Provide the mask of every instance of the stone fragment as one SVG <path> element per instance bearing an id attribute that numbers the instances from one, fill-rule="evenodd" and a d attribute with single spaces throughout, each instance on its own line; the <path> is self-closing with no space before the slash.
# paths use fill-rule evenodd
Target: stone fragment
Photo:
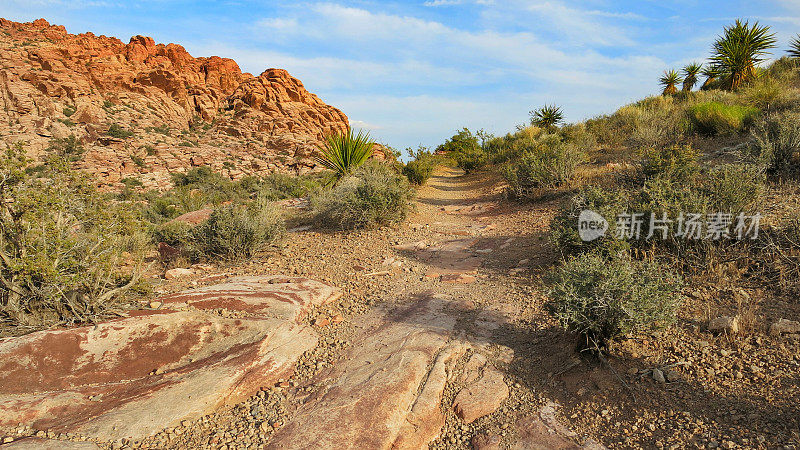
<path id="1" fill-rule="evenodd" d="M 782 318 L 776 322 L 771 325 L 769 331 L 770 335 L 774 336 L 778 336 L 784 334 L 793 334 L 800 333 L 800 322 L 796 321 L 789 320 Z"/>
<path id="2" fill-rule="evenodd" d="M 740 329 L 738 316 L 720 316 L 710 321 L 708 325 L 708 330 L 713 333 L 720 333 L 725 332 L 730 334 L 734 334 L 738 333 Z"/>
<path id="3" fill-rule="evenodd" d="M 467 423 L 471 423 L 477 419 L 495 411 L 509 395 L 509 390 L 504 380 L 503 374 L 491 366 L 485 366 L 481 378 L 470 383 L 457 394 L 454 400 L 454 409 L 457 415 Z"/>

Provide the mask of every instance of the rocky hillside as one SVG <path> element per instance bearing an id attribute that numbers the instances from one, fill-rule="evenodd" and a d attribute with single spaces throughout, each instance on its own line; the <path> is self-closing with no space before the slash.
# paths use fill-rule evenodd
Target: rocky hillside
<path id="1" fill-rule="evenodd" d="M 326 133 L 347 130 L 349 120 L 339 109 L 328 105 L 306 90 L 300 81 L 282 69 L 268 69 L 257 77 L 242 72 L 234 60 L 217 57 L 192 57 L 182 46 L 175 44 L 156 44 L 152 38 L 134 35 L 127 44 L 114 37 L 97 36 L 92 33 L 69 34 L 63 26 L 50 25 L 45 19 L 23 24 L 0 18 L 0 135 L 7 144 L 22 142 L 35 158 L 56 139 L 75 135 L 86 150 L 76 165 L 92 174 L 100 186 L 119 187 L 125 178 L 138 178 L 148 189 L 169 185 L 170 172 L 183 171 L 193 166 L 206 165 L 235 179 L 246 175 L 280 171 L 303 173 L 316 169 L 311 155 Z"/>

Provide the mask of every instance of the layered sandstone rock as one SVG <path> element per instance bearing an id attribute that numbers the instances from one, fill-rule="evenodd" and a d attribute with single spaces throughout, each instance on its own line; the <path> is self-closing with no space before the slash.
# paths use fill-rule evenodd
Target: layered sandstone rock
<path id="1" fill-rule="evenodd" d="M 32 333 L 25 336 L 0 340 L 0 427 L 15 427 L 20 423 L 38 430 L 44 429 L 108 440 L 145 437 L 163 428 L 210 413 L 223 406 L 236 404 L 293 373 L 297 358 L 317 345 L 317 334 L 310 328 L 299 320 L 309 309 L 337 299 L 340 294 L 337 289 L 308 279 L 279 277 L 241 277 L 218 285 L 163 298 L 164 310 L 136 312 L 129 317 L 87 327 Z M 226 309 L 240 318 L 223 317 L 213 312 Z"/>
<path id="2" fill-rule="evenodd" d="M 234 60 L 219 57 L 195 58 L 178 44 L 157 44 L 149 37 L 133 36 L 127 44 L 116 38 L 86 33 L 75 35 L 42 19 L 29 23 L 18 23 L 0 18 L 0 133 L 6 143 L 24 142 L 33 157 L 39 154 L 50 144 L 51 139 L 75 135 L 88 148 L 79 166 L 95 176 L 99 185 L 120 186 L 120 180 L 130 177 L 141 179 L 147 187 L 167 187 L 171 172 L 184 171 L 194 166 L 207 165 L 234 178 L 274 171 L 305 172 L 316 168 L 310 157 L 326 133 L 345 131 L 348 127 L 347 117 L 339 110 L 324 103 L 284 70 L 270 68 L 257 77 L 242 72 Z M 111 136 L 106 133 L 113 123 L 135 134 L 129 137 Z"/>

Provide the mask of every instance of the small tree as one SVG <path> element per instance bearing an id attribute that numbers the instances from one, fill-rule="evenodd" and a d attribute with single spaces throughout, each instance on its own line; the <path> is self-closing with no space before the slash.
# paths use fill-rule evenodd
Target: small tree
<path id="1" fill-rule="evenodd" d="M 531 124 L 550 131 L 563 122 L 563 112 L 561 108 L 555 105 L 546 105 L 536 110 L 530 111 L 531 119 Z"/>
<path id="2" fill-rule="evenodd" d="M 766 26 L 760 26 L 756 21 L 752 26 L 748 22 L 737 19 L 733 25 L 724 28 L 723 35 L 718 38 L 713 46 L 711 61 L 722 75 L 721 88 L 728 90 L 734 90 L 757 77 L 756 66 L 769 54 L 769 50 L 776 46 L 775 34 L 769 32 L 770 28 Z"/>
<path id="3" fill-rule="evenodd" d="M 790 49 L 788 51 L 790 57 L 795 58 L 800 58 L 800 34 L 799 34 L 791 41 L 790 45 Z"/>
<path id="4" fill-rule="evenodd" d="M 688 65 L 683 68 L 683 73 L 684 77 L 683 82 L 683 86 L 682 91 L 688 92 L 692 90 L 697 83 L 698 79 L 698 75 L 702 69 L 702 65 L 695 62 Z"/>
<path id="5" fill-rule="evenodd" d="M 677 86 L 683 81 L 678 72 L 673 69 L 665 72 L 663 76 L 659 80 L 659 82 L 663 87 L 662 95 L 674 95 L 678 93 Z"/>

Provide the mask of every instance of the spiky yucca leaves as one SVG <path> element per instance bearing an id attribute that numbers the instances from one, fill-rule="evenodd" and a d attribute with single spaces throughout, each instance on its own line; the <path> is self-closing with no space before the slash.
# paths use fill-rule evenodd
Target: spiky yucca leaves
<path id="1" fill-rule="evenodd" d="M 684 77 L 682 91 L 691 91 L 697 83 L 698 79 L 698 75 L 703 68 L 701 64 L 694 62 L 683 68 L 683 75 Z"/>
<path id="2" fill-rule="evenodd" d="M 721 88 L 728 90 L 736 90 L 743 84 L 756 78 L 758 74 L 756 67 L 776 44 L 775 34 L 769 32 L 769 26 L 760 26 L 757 21 L 751 26 L 748 21 L 737 20 L 733 25 L 724 28 L 723 35 L 719 37 L 713 46 L 711 61 L 716 68 L 721 72 Z"/>
<path id="3" fill-rule="evenodd" d="M 701 74 L 706 78 L 703 84 L 700 89 L 705 90 L 713 89 L 716 85 L 720 76 L 720 72 L 718 68 L 711 66 L 707 66 L 701 70 Z"/>
<path id="4" fill-rule="evenodd" d="M 662 95 L 673 95 L 677 93 L 677 85 L 683 81 L 678 72 L 673 69 L 672 70 L 666 71 L 663 76 L 659 80 L 660 84 L 664 87 Z"/>
<path id="5" fill-rule="evenodd" d="M 323 147 L 319 148 L 320 156 L 315 158 L 316 161 L 325 167 L 334 171 L 337 179 L 342 177 L 363 164 L 369 159 L 373 152 L 374 143 L 367 132 L 359 131 L 356 135 L 351 128 L 347 133 L 339 134 L 332 134 L 326 137 L 325 143 Z"/>
<path id="6" fill-rule="evenodd" d="M 800 58 L 800 34 L 798 34 L 797 37 L 790 42 L 790 48 L 788 51 L 789 55 L 793 58 Z"/>
<path id="7" fill-rule="evenodd" d="M 538 109 L 530 112 L 531 116 L 531 124 L 544 129 L 551 130 L 563 121 L 563 112 L 561 108 L 555 105 L 546 105 Z"/>

